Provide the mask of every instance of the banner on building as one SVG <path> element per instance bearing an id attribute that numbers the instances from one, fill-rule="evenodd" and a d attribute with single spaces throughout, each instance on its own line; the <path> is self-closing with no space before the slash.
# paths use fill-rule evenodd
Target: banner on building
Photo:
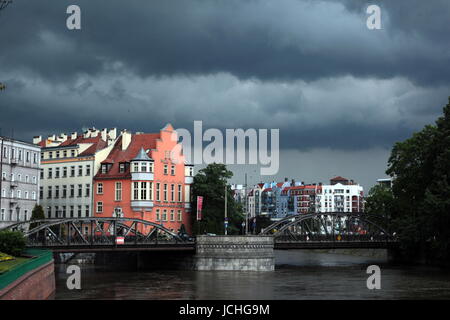
<path id="1" fill-rule="evenodd" d="M 202 220 L 202 211 L 203 197 L 201 196 L 197 196 L 197 221 Z"/>

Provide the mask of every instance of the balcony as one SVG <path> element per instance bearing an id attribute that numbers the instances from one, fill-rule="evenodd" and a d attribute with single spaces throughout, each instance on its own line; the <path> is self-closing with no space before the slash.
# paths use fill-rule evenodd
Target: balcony
<path id="1" fill-rule="evenodd" d="M 18 160 L 16 158 L 12 158 L 11 160 L 10 158 L 10 164 L 13 165 L 17 165 L 18 164 Z"/>
<path id="2" fill-rule="evenodd" d="M 10 187 L 13 188 L 19 187 L 18 186 L 18 182 L 16 181 L 11 181 L 10 183 Z"/>
<path id="3" fill-rule="evenodd" d="M 133 211 L 150 210 L 153 208 L 153 201 L 147 200 L 132 200 L 131 202 L 131 206 Z"/>
<path id="4" fill-rule="evenodd" d="M 154 179 L 154 175 L 153 173 L 145 172 L 131 172 L 132 180 L 137 181 L 153 181 Z"/>

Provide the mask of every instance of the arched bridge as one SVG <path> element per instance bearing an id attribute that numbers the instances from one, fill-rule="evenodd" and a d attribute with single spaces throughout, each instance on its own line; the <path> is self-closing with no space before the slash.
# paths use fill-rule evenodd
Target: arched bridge
<path id="1" fill-rule="evenodd" d="M 139 219 L 127 218 L 113 218 L 87 217 L 85 218 L 57 218 L 37 220 L 31 220 L 17 223 L 9 226 L 3 229 L 23 231 L 27 240 L 27 247 L 43 247 L 52 249 L 55 252 L 92 252 L 116 250 L 132 251 L 135 250 L 194 250 L 194 243 L 183 238 L 181 236 L 159 224 Z"/>
<path id="2" fill-rule="evenodd" d="M 289 216 L 279 221 L 275 222 L 262 230 L 261 235 L 274 235 L 275 249 L 340 248 L 387 248 L 396 245 L 396 241 L 386 228 L 386 222 L 382 216 L 370 214 L 351 212 L 328 212 L 326 213 L 315 213 L 295 215 Z"/>

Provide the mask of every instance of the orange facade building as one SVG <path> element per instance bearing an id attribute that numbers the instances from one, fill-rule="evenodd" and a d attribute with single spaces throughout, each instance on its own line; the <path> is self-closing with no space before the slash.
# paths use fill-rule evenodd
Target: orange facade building
<path id="1" fill-rule="evenodd" d="M 181 144 L 177 143 L 176 133 L 169 123 L 158 133 L 145 134 L 124 132 L 116 142 L 110 153 L 102 163 L 94 178 L 94 215 L 98 217 L 121 217 L 142 219 L 160 224 L 176 233 L 183 224 L 187 232 L 191 234 L 190 199 L 190 186 L 193 181 L 193 166 L 186 164 L 182 155 Z"/>

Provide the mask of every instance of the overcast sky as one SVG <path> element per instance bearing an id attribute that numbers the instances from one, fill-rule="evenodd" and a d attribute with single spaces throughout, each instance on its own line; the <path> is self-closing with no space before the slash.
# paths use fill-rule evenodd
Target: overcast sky
<path id="1" fill-rule="evenodd" d="M 446 0 L 349 1 L 329 0 L 181 0 L 177 1 L 109 0 L 66 1 L 62 0 L 15 0 L 0 15 L 0 82 L 6 84 L 8 90 L 0 91 L 0 126 L 4 135 L 10 135 L 13 128 L 15 138 L 31 140 L 32 136 L 80 130 L 84 127 L 115 127 L 148 132 L 157 131 L 169 121 L 176 128 L 192 129 L 193 120 L 202 120 L 204 128 L 280 128 L 281 166 L 278 176 L 261 178 L 270 181 L 287 177 L 306 182 L 325 182 L 333 175 L 341 175 L 361 183 L 367 189 L 383 176 L 392 144 L 404 139 L 438 117 L 450 94 L 450 2 Z M 66 7 L 77 3 L 82 10 L 81 31 L 71 31 L 66 28 Z M 366 26 L 368 4 L 381 6 L 382 30 L 369 30 Z M 237 167 L 234 182 L 243 182 L 243 173 L 248 171 L 250 184 L 262 180 L 252 167 Z"/>

